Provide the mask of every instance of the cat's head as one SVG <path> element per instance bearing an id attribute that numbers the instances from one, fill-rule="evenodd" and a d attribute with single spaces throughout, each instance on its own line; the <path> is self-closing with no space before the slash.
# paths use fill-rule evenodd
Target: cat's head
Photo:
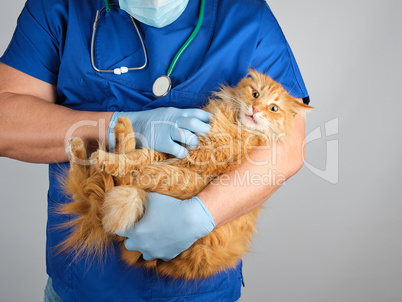
<path id="1" fill-rule="evenodd" d="M 248 76 L 241 80 L 237 86 L 227 91 L 230 95 L 229 99 L 234 102 L 238 111 L 238 120 L 243 126 L 252 131 L 258 131 L 264 133 L 280 133 L 287 132 L 290 128 L 295 114 L 301 114 L 304 116 L 307 111 L 313 108 L 298 101 L 293 97 L 278 83 L 267 76 L 250 69 Z"/>

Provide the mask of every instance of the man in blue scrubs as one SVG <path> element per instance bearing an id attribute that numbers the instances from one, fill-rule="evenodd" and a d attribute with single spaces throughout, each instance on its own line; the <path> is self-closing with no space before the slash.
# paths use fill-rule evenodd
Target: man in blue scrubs
<path id="1" fill-rule="evenodd" d="M 147 123 L 161 121 L 173 122 L 176 126 L 161 129 L 153 147 L 178 156 L 183 156 L 177 149 L 179 138 L 174 133 L 186 133 L 188 138 L 208 130 L 208 120 L 198 108 L 204 105 L 209 95 L 223 84 L 235 85 L 248 71 L 248 67 L 264 72 L 279 82 L 298 100 L 308 103 L 308 95 L 291 50 L 268 5 L 262 0 L 205 0 L 205 14 L 198 34 L 181 56 L 171 76 L 172 90 L 165 96 L 157 99 L 152 92 L 153 83 L 158 77 L 166 74 L 173 57 L 191 34 L 198 21 L 201 1 L 155 1 L 115 0 L 108 3 L 101 0 L 28 0 L 19 18 L 13 38 L 0 62 L 0 155 L 24 161 L 49 164 L 49 176 L 47 246 L 47 272 L 51 279 L 46 292 L 48 301 L 155 301 L 235 301 L 239 299 L 242 280 L 240 259 L 237 267 L 202 280 L 185 281 L 162 277 L 140 268 L 128 268 L 120 261 L 117 246 L 115 253 L 109 253 L 105 261 L 88 265 L 84 259 L 73 260 L 74 255 L 58 254 L 54 247 L 65 239 L 66 232 L 54 227 L 70 218 L 53 214 L 55 205 L 69 201 L 60 188 L 58 176 L 68 170 L 67 158 L 64 152 L 64 142 L 72 135 L 83 138 L 88 145 L 100 142 L 113 144 L 113 138 L 108 136 L 118 111 L 130 116 L 135 129 L 148 139 L 153 139 L 147 131 Z M 297 115 L 293 132 L 287 141 L 287 148 L 278 145 L 280 155 L 275 163 L 254 164 L 245 161 L 237 170 L 227 174 L 221 185 L 209 185 L 195 198 L 186 201 L 182 214 L 177 216 L 178 200 L 159 194 L 152 195 L 149 200 L 149 210 L 141 223 L 127 235 L 126 248 L 141 251 L 146 259 L 171 259 L 210 231 L 258 207 L 280 187 L 278 183 L 255 185 L 245 181 L 241 186 L 234 181 L 236 175 L 264 175 L 272 169 L 288 178 L 295 174 L 303 164 L 304 120 Z M 116 68 L 141 66 L 144 56 L 141 42 L 129 16 L 136 18 L 140 36 L 144 41 L 148 58 L 148 65 L 143 69 L 117 75 L 112 72 L 96 72 L 91 63 L 91 58 L 99 70 L 112 70 Z M 261 163 L 271 156 L 269 148 L 253 151 L 252 159 Z M 91 56 L 92 27 L 97 10 L 101 10 Z M 188 213 L 201 218 L 195 223 L 186 220 Z M 138 233 L 153 234 L 148 236 L 139 237 Z M 149 4 L 148 11 L 140 7 Z M 178 123 L 184 119 L 189 123 Z"/>

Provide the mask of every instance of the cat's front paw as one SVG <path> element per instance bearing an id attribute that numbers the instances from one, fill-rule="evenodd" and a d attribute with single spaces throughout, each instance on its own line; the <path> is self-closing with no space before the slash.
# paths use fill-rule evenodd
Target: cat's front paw
<path id="1" fill-rule="evenodd" d="M 133 132 L 132 124 L 129 118 L 122 116 L 124 117 L 119 117 L 116 125 L 114 128 L 114 132 L 116 143 L 114 153 L 119 154 L 128 153 L 134 151 L 136 146 L 135 137 L 134 130 Z"/>
<path id="2" fill-rule="evenodd" d="M 143 215 L 146 208 L 146 202 L 147 192 L 128 186 L 118 186 L 113 188 L 106 194 L 103 206 L 102 207 L 102 223 L 106 232 L 110 234 L 122 233 L 130 229 Z"/>

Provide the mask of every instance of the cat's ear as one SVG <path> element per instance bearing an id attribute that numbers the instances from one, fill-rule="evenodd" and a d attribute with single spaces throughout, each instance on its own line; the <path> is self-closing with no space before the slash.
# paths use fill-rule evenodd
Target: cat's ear
<path id="1" fill-rule="evenodd" d="M 265 83 L 271 85 L 272 83 L 276 83 L 271 77 L 265 74 L 259 72 L 249 67 L 248 66 L 249 72 L 246 77 L 249 78 L 251 77 L 252 78 L 263 83 Z"/>
<path id="2" fill-rule="evenodd" d="M 251 77 L 257 79 L 258 79 L 258 78 L 261 74 L 255 70 L 250 67 L 248 67 L 249 73 L 248 72 L 247 77 Z"/>
<path id="3" fill-rule="evenodd" d="M 292 109 L 294 114 L 301 114 L 303 117 L 313 109 L 314 109 L 314 107 L 307 105 L 294 99 L 293 100 L 293 104 Z"/>
<path id="4" fill-rule="evenodd" d="M 234 88 L 227 85 L 220 87 L 220 89 L 216 92 L 213 93 L 213 97 L 216 98 L 218 98 L 222 100 L 232 100 L 234 99 L 236 95 L 236 91 L 235 88 Z"/>

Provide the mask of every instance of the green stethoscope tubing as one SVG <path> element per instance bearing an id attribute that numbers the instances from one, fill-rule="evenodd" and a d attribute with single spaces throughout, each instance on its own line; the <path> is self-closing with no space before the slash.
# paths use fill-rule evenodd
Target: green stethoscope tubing
<path id="1" fill-rule="evenodd" d="M 205 4 L 205 0 L 201 0 L 200 5 L 200 6 L 199 16 L 197 24 L 192 33 L 185 43 L 182 46 L 176 54 L 171 63 L 167 73 L 167 77 L 171 75 L 174 69 L 177 62 L 182 54 L 192 42 L 194 40 L 198 33 L 201 27 L 203 21 Z"/>
<path id="2" fill-rule="evenodd" d="M 106 12 L 110 12 L 110 10 L 109 1 L 107 0 L 105 0 L 105 6 Z"/>
<path id="3" fill-rule="evenodd" d="M 190 45 L 197 35 L 201 27 L 203 21 L 205 8 L 205 0 L 200 0 L 200 5 L 199 16 L 197 24 L 189 38 L 186 41 L 175 55 L 171 63 L 167 72 L 168 77 L 172 74 L 175 67 L 178 61 L 182 54 L 188 47 Z M 109 2 L 108 0 L 104 0 L 106 12 L 111 12 Z"/>

